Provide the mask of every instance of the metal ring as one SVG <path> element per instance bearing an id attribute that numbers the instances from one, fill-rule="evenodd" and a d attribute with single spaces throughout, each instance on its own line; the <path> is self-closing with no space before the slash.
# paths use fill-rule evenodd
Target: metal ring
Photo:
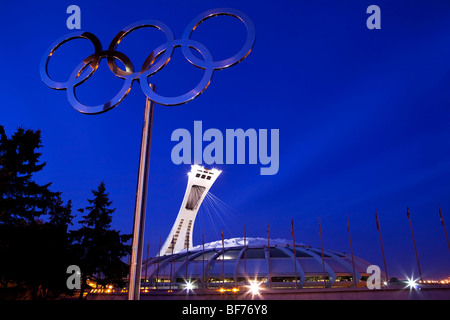
<path id="1" fill-rule="evenodd" d="M 102 47 L 101 43 L 96 36 L 91 33 L 83 31 L 76 31 L 58 39 L 53 44 L 47 51 L 44 55 L 41 61 L 40 66 L 40 72 L 41 78 L 44 83 L 51 88 L 58 90 L 62 90 L 67 89 L 67 82 L 59 82 L 52 79 L 50 77 L 48 74 L 48 64 L 50 59 L 53 55 L 56 50 L 65 43 L 72 40 L 81 38 L 89 40 L 94 46 L 95 54 L 102 51 Z M 96 68 L 93 68 L 90 73 L 84 75 L 79 78 L 78 81 L 81 82 L 86 80 L 95 72 Z M 98 58 L 93 61 L 94 66 L 98 66 Z"/>
<path id="2" fill-rule="evenodd" d="M 155 58 L 150 54 L 146 59 L 139 72 L 130 73 L 129 71 L 125 71 L 119 68 L 112 57 L 107 57 L 108 65 L 113 73 L 117 76 L 123 79 L 126 77 L 132 77 L 134 81 L 139 78 L 141 74 L 151 75 L 157 72 L 169 62 L 173 51 L 173 46 L 174 36 L 172 30 L 165 24 L 156 20 L 144 20 L 131 24 L 123 29 L 114 37 L 109 46 L 108 51 L 116 51 L 117 47 L 124 37 L 135 30 L 146 27 L 152 27 L 162 31 L 166 37 L 166 49 L 163 57 L 153 64 Z M 147 69 L 150 65 L 151 69 Z"/>
<path id="3" fill-rule="evenodd" d="M 126 67 L 129 72 L 133 72 L 133 68 L 130 60 L 124 53 L 113 51 L 104 51 L 91 55 L 78 65 L 69 77 L 67 94 L 69 102 L 73 108 L 82 113 L 87 114 L 97 114 L 105 112 L 115 107 L 124 99 L 131 89 L 133 79 L 130 77 L 125 77 L 123 86 L 117 94 L 109 101 L 103 104 L 95 106 L 88 106 L 83 104 L 76 98 L 75 87 L 79 85 L 87 79 L 77 82 L 77 79 L 82 72 L 94 62 L 98 60 L 97 65 L 93 67 L 96 69 L 99 63 L 102 58 L 110 58 L 108 57 L 119 59 Z"/>
<path id="4" fill-rule="evenodd" d="M 214 61 L 213 66 L 214 70 L 221 70 L 232 66 L 240 62 L 248 56 L 253 47 L 256 37 L 255 27 L 251 19 L 244 13 L 238 10 L 230 8 L 217 8 L 205 12 L 199 15 L 188 24 L 183 33 L 182 38 L 183 40 L 190 39 L 193 32 L 201 23 L 213 17 L 223 15 L 231 16 L 236 18 L 243 22 L 247 30 L 247 38 L 242 48 L 236 54 L 229 58 L 219 61 Z M 190 63 L 200 68 L 205 68 L 204 62 L 193 55 L 189 48 L 183 47 L 183 54 Z"/>
<path id="5" fill-rule="evenodd" d="M 142 74 L 139 80 L 142 90 L 149 99 L 156 103 L 167 106 L 172 106 L 184 104 L 192 100 L 201 94 L 208 86 L 211 80 L 214 70 L 212 57 L 208 49 L 200 43 L 196 41 L 188 39 L 186 40 L 182 39 L 173 41 L 173 47 L 189 47 L 198 51 L 204 57 L 204 67 L 201 68 L 205 70 L 205 72 L 201 80 L 195 88 L 182 95 L 174 97 L 165 97 L 158 94 L 149 87 L 148 78 L 145 74 Z M 156 49 L 153 53 L 156 59 L 165 50 L 164 45 Z"/>
<path id="6" fill-rule="evenodd" d="M 172 31 L 163 23 L 156 20 L 144 20 L 130 25 L 120 31 L 111 42 L 108 50 L 103 51 L 101 44 L 95 35 L 82 31 L 78 31 L 61 38 L 52 45 L 41 60 L 40 71 L 43 82 L 53 89 L 63 90 L 68 89 L 67 95 L 70 103 L 79 112 L 87 114 L 95 114 L 105 112 L 115 107 L 124 99 L 131 89 L 133 81 L 138 80 L 143 91 L 149 99 L 156 103 L 168 106 L 173 106 L 187 103 L 201 94 L 209 86 L 214 70 L 224 69 L 236 64 L 245 59 L 252 49 L 255 41 L 255 29 L 253 23 L 248 16 L 238 10 L 220 8 L 205 12 L 196 17 L 186 28 L 181 39 L 175 41 Z M 219 61 L 213 61 L 210 51 L 205 46 L 198 42 L 190 39 L 191 34 L 199 24 L 212 17 L 226 15 L 237 18 L 245 24 L 247 31 L 247 37 L 244 45 L 238 53 L 227 59 Z M 170 61 L 173 51 L 176 47 L 181 47 L 184 56 L 191 64 L 205 71 L 201 80 L 194 89 L 182 95 L 175 97 L 165 97 L 157 94 L 149 87 L 148 78 L 160 70 Z M 97 69 L 102 58 L 107 58 L 107 62 L 110 69 L 116 76 L 125 80 L 121 90 L 109 102 L 96 106 L 87 106 L 79 102 L 75 93 L 75 88 L 89 78 Z M 67 82 L 59 82 L 52 80 L 48 74 L 48 67 L 49 59 L 60 46 L 69 41 L 78 38 L 90 40 L 94 44 L 95 53 L 82 61 L 71 74 Z M 124 54 L 115 50 L 125 36 L 135 30 L 144 27 L 154 27 L 164 32 L 167 41 L 152 52 L 145 60 L 139 72 L 135 72 L 131 60 Z M 115 59 L 121 60 L 127 70 L 123 70 L 117 66 Z M 203 60 L 193 55 L 191 49 L 195 49 L 203 56 Z M 89 67 L 89 71 L 85 70 Z"/>

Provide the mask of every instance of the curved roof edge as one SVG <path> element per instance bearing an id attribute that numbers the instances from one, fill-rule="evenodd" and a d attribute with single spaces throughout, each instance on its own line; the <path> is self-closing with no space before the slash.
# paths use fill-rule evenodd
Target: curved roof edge
<path id="1" fill-rule="evenodd" d="M 250 246 L 267 246 L 268 242 L 267 238 L 257 237 L 246 237 L 244 243 L 244 237 L 235 237 L 237 238 L 224 239 L 223 247 L 228 249 L 234 247 L 241 247 L 245 245 Z M 270 246 L 283 246 L 292 245 L 294 241 L 290 240 L 277 238 L 275 239 L 269 239 Z M 222 240 L 218 240 L 204 244 L 205 249 L 216 249 L 214 248 L 222 249 Z M 189 252 L 201 251 L 203 248 L 202 244 L 193 247 L 189 249 Z M 183 249 L 173 253 L 175 254 L 184 253 L 188 250 Z M 302 243 L 296 242 L 296 246 L 306 246 Z"/>

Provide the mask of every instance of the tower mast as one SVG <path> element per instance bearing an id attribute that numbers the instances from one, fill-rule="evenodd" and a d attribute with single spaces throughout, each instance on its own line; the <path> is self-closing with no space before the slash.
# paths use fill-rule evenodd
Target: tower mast
<path id="1" fill-rule="evenodd" d="M 193 248 L 193 243 L 192 238 L 194 222 L 199 209 L 203 201 L 209 190 L 221 172 L 221 170 L 213 169 L 208 169 L 198 165 L 192 165 L 191 170 L 188 174 L 189 179 L 184 197 L 176 219 L 170 232 L 161 249 L 160 254 L 165 255 L 185 249 Z"/>

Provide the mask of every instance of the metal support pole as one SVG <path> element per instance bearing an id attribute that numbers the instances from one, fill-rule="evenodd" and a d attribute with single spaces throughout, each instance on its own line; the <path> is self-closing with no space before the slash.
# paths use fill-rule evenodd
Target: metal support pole
<path id="1" fill-rule="evenodd" d="M 295 236 L 294 227 L 294 221 L 292 218 L 291 229 L 291 233 L 293 240 L 293 244 L 294 262 L 295 280 L 295 289 L 298 289 L 298 284 L 297 267 L 296 250 Z"/>
<path id="2" fill-rule="evenodd" d="M 377 228 L 379 235 L 380 242 L 382 255 L 383 261 L 386 277 L 386 282 L 390 281 L 389 280 L 388 274 L 387 267 L 384 250 L 381 233 L 378 217 L 377 212 L 376 213 L 376 220 Z"/>
<path id="3" fill-rule="evenodd" d="M 447 244 L 450 252 L 450 244 L 448 235 L 446 227 L 444 221 L 442 213 L 440 206 L 439 204 L 439 211 L 441 223 L 444 229 L 444 231 L 446 238 Z"/>
<path id="4" fill-rule="evenodd" d="M 130 275 L 128 293 L 128 300 L 140 300 L 141 273 L 144 235 L 147 197 L 150 154 L 153 118 L 154 105 L 152 101 L 147 98 L 144 116 L 141 144 L 139 167 L 136 196 L 132 245 L 130 269 Z M 153 90 L 155 89 L 153 85 Z"/>
<path id="5" fill-rule="evenodd" d="M 421 283 L 423 283 L 423 279 L 421 271 L 419 259 L 416 245 L 414 236 L 412 224 L 410 216 L 409 208 L 407 206 L 407 215 L 409 222 L 412 236 L 413 244 L 415 252 L 416 259 L 418 268 L 419 275 Z"/>
<path id="6" fill-rule="evenodd" d="M 357 287 L 356 276 L 355 267 L 353 251 L 352 246 L 351 234 L 350 230 L 349 221 L 348 212 L 347 215 L 347 224 L 349 237 L 350 247 L 351 254 L 352 264 L 353 277 L 354 287 Z"/>
<path id="7" fill-rule="evenodd" d="M 326 278 L 325 268 L 324 259 L 323 245 L 322 232 L 321 225 L 320 214 L 319 216 L 319 232 L 320 234 L 321 250 L 322 268 L 323 272 L 324 288 L 326 288 L 327 287 Z"/>

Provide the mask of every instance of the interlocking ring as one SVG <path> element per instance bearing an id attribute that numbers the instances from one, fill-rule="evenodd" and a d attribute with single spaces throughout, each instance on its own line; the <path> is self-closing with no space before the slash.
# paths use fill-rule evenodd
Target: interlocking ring
<path id="1" fill-rule="evenodd" d="M 108 57 L 108 65 L 115 75 L 121 78 L 132 77 L 135 81 L 143 74 L 149 76 L 156 73 L 168 63 L 173 52 L 173 45 L 174 37 L 172 32 L 168 26 L 161 22 L 153 20 L 143 20 L 128 26 L 123 29 L 115 36 L 111 42 L 108 51 L 116 51 L 118 45 L 127 34 L 129 34 L 135 30 L 146 27 L 152 27 L 161 30 L 165 34 L 167 42 L 164 44 L 165 52 L 162 58 L 156 63 L 152 65 L 153 61 L 157 58 L 151 54 L 146 58 L 140 71 L 138 72 L 130 73 L 119 68 L 117 66 L 113 57 Z M 151 65 L 151 68 L 147 68 Z"/>
<path id="2" fill-rule="evenodd" d="M 205 72 L 202 78 L 195 88 L 185 94 L 175 97 L 164 97 L 157 94 L 154 90 L 149 87 L 147 74 L 143 73 L 140 78 L 141 89 L 148 98 L 154 102 L 162 105 L 173 106 L 186 103 L 192 100 L 201 94 L 208 86 L 212 78 L 213 72 L 214 72 L 212 56 L 209 51 L 205 46 L 198 42 L 190 39 L 186 40 L 182 39 L 183 40 L 175 40 L 173 48 L 180 47 L 187 47 L 195 49 L 204 57 L 205 66 L 200 69 L 205 69 Z M 156 58 L 165 51 L 164 45 L 158 48 L 152 53 Z"/>
<path id="3" fill-rule="evenodd" d="M 104 51 L 91 55 L 78 65 L 72 73 L 67 83 L 68 87 L 67 93 L 69 102 L 77 111 L 86 114 L 97 114 L 105 112 L 117 106 L 126 96 L 130 92 L 133 80 L 133 78 L 129 76 L 124 77 L 124 84 L 120 90 L 111 100 L 104 104 L 96 106 L 87 106 L 83 104 L 76 98 L 75 87 L 87 80 L 85 77 L 81 82 L 78 78 L 86 68 L 90 67 L 93 71 L 90 72 L 91 75 L 97 68 L 101 59 L 106 58 L 114 57 L 120 60 L 125 65 L 127 69 L 125 72 L 132 74 L 133 70 L 131 62 L 126 55 L 122 53 L 108 50 L 109 51 Z M 90 65 L 94 64 L 94 66 Z"/>
<path id="4" fill-rule="evenodd" d="M 41 78 L 44 83 L 51 88 L 58 90 L 67 90 L 68 101 L 77 111 L 87 114 L 96 114 L 105 112 L 113 108 L 123 101 L 131 89 L 134 80 L 138 81 L 144 94 L 152 101 L 161 105 L 172 106 L 183 104 L 192 100 L 204 92 L 210 83 L 215 70 L 221 70 L 233 66 L 246 58 L 252 49 L 255 41 L 255 29 L 253 23 L 247 15 L 235 9 L 220 8 L 205 12 L 196 17 L 185 29 L 181 39 L 175 40 L 171 29 L 160 21 L 152 20 L 143 20 L 130 25 L 121 30 L 112 40 L 107 50 L 103 51 L 101 44 L 97 37 L 89 32 L 77 31 L 59 39 L 49 48 L 41 61 L 40 70 Z M 189 38 L 200 23 L 212 17 L 221 15 L 235 17 L 245 24 L 247 31 L 247 36 L 244 46 L 232 57 L 219 61 L 214 61 L 210 52 L 204 45 Z M 193 65 L 204 70 L 204 75 L 195 88 L 184 94 L 174 97 L 165 97 L 156 93 L 148 83 L 148 79 L 166 66 L 170 60 L 174 50 L 180 47 L 186 59 Z M 76 97 L 75 88 L 83 83 L 93 75 L 103 58 L 106 58 L 110 70 L 118 77 L 124 80 L 122 88 L 111 100 L 103 104 L 95 106 L 88 106 L 81 103 Z M 58 48 L 68 41 L 79 38 L 90 40 L 94 46 L 94 53 L 85 59 L 75 68 L 66 82 L 59 82 L 52 79 L 48 73 L 48 65 L 50 58 Z M 167 41 L 149 54 L 139 70 L 135 69 L 130 59 L 124 54 L 117 51 L 117 47 L 125 36 L 136 30 L 145 27 L 155 28 L 163 32 Z M 116 60 L 120 60 L 125 67 L 125 71 L 117 66 Z M 196 50 L 202 56 L 203 60 L 193 55 L 192 50 Z"/>
<path id="5" fill-rule="evenodd" d="M 63 82 L 53 81 L 48 74 L 48 63 L 50 58 L 57 49 L 65 43 L 72 40 L 80 38 L 82 39 L 86 39 L 92 42 L 95 51 L 94 55 L 102 51 L 102 46 L 100 42 L 96 36 L 91 33 L 82 31 L 78 31 L 70 34 L 66 36 L 59 38 L 47 51 L 44 55 L 41 61 L 40 68 L 41 79 L 45 84 L 51 88 L 58 90 L 67 90 L 67 82 Z M 92 62 L 95 67 L 90 73 L 78 79 L 79 82 L 86 80 L 95 72 L 98 61 L 98 57 Z"/>
<path id="6" fill-rule="evenodd" d="M 227 8 L 222 8 L 220 9 L 214 9 L 201 14 L 191 21 L 185 29 L 182 36 L 182 40 L 190 39 L 193 32 L 201 23 L 213 17 L 223 15 L 235 17 L 243 22 L 247 30 L 247 35 L 245 43 L 238 53 L 227 59 L 213 62 L 213 66 L 214 70 L 221 70 L 232 66 L 240 62 L 248 56 L 254 44 L 255 38 L 255 28 L 251 19 L 245 14 L 235 9 Z M 205 61 L 203 61 L 194 56 L 189 48 L 185 46 L 182 47 L 184 57 L 192 64 L 200 68 L 205 68 Z"/>

